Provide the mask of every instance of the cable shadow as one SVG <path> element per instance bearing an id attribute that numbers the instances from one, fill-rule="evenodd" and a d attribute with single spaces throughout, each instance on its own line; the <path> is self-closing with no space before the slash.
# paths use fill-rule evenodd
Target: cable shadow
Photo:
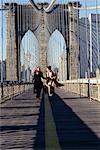
<path id="1" fill-rule="evenodd" d="M 1 107 L 0 109 L 9 109 L 7 110 L 12 109 L 28 109 L 35 108 L 39 108 L 39 106 L 18 106 L 14 107 L 16 106 L 12 106 L 10 107 Z"/>
<path id="2" fill-rule="evenodd" d="M 19 115 L 21 114 L 13 115 L 7 115 L 9 116 L 0 115 L 0 119 L 5 119 L 14 118 L 12 119 L 16 118 L 15 119 L 17 118 L 22 119 L 24 116 L 24 118 L 27 117 L 33 117 L 33 116 L 37 117 L 38 115 L 38 113 L 34 113 L 34 115 L 32 114 L 27 114 Z"/>
<path id="3" fill-rule="evenodd" d="M 16 129 L 18 131 L 19 130 L 28 131 L 32 130 L 36 130 L 37 126 L 38 125 L 19 125 L 21 126 L 15 125 L 17 126 L 13 125 L 15 126 L 11 125 L 13 126 L 9 126 L 5 125 L 7 126 L 2 126 L 0 129 L 1 133 L 3 131 L 7 131 L 5 130 L 10 131 L 8 130 L 16 132 Z"/>
<path id="4" fill-rule="evenodd" d="M 67 100 L 72 99 L 80 99 L 78 100 L 83 99 L 87 99 L 89 97 L 80 96 L 78 97 L 68 97 L 66 98 L 66 97 L 62 99 L 67 99 Z"/>
<path id="5" fill-rule="evenodd" d="M 1 140 L 0 149 L 13 149 L 11 150 L 15 149 L 19 148 L 19 149 L 23 148 L 24 149 L 31 149 L 29 148 L 33 149 L 33 141 L 35 141 L 35 139 L 37 128 L 37 124 L 36 122 L 33 126 L 33 124 L 17 125 L 18 124 L 14 125 L 4 125 L 0 127 L 1 137 L 2 137 Z"/>
<path id="6" fill-rule="evenodd" d="M 40 111 L 38 123 L 37 130 L 36 138 L 35 139 L 35 143 L 33 149 L 38 150 L 44 150 L 45 148 L 45 123 L 44 119 L 45 121 L 44 116 L 45 112 L 44 105 L 44 93 L 42 96 L 42 99 L 40 107 Z"/>
<path id="7" fill-rule="evenodd" d="M 100 140 L 92 130 L 78 117 L 68 105 L 64 103 L 60 97 L 56 94 L 50 98 L 50 99 L 52 110 L 56 126 L 57 133 L 59 138 L 59 140 L 61 147 L 62 150 L 95 150 L 100 150 Z"/>
<path id="8" fill-rule="evenodd" d="M 13 98 L 13 100 L 17 101 L 21 101 L 19 100 L 24 101 L 27 100 L 25 101 L 31 100 L 35 100 L 32 98 Z"/>

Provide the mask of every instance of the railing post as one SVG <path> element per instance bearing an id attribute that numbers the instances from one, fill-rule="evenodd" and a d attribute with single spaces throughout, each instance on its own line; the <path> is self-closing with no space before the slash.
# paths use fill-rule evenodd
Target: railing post
<path id="1" fill-rule="evenodd" d="M 1 84 L 1 99 L 3 99 L 4 92 L 3 91 L 3 81 Z"/>
<path id="2" fill-rule="evenodd" d="M 14 96 L 14 82 L 12 83 L 13 85 L 13 98 Z"/>
<path id="3" fill-rule="evenodd" d="M 98 83 L 98 99 L 100 102 L 100 85 Z"/>
<path id="4" fill-rule="evenodd" d="M 88 97 L 91 102 L 91 93 L 90 88 L 91 90 L 90 85 L 90 77 L 88 80 Z"/>

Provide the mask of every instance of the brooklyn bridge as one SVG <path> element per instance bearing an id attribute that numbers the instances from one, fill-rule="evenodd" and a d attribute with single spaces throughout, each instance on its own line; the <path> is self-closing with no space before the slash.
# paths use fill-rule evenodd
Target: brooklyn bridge
<path id="1" fill-rule="evenodd" d="M 1 0 L 0 3 L 0 74 L 0 150 L 32 150 L 34 149 L 39 150 L 60 150 L 58 149 L 67 150 L 100 150 L 100 0 L 94 0 L 53 0 Z M 50 66 L 57 76 L 57 81 L 63 86 L 54 87 L 54 92 L 52 96 L 49 96 L 48 92 L 45 92 L 43 87 L 41 92 L 40 99 L 38 100 L 34 91 L 33 77 L 35 69 L 38 65 L 41 69 L 45 77 L 46 75 L 46 67 Z M 42 80 L 45 87 L 45 79 Z"/>

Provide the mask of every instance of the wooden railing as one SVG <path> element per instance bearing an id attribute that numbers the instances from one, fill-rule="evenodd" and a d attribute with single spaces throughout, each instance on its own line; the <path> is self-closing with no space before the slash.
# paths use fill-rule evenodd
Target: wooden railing
<path id="1" fill-rule="evenodd" d="M 70 80 L 63 82 L 61 82 L 65 85 L 61 88 L 65 88 L 63 89 L 66 90 L 66 91 L 76 93 L 81 96 L 88 97 L 91 99 L 93 99 L 99 101 L 100 101 L 100 79 L 80 79 L 76 80 Z"/>
<path id="2" fill-rule="evenodd" d="M 5 101 L 5 100 L 13 97 L 26 91 L 32 88 L 33 86 L 33 84 L 28 83 L 24 84 L 20 83 L 22 84 L 11 84 L 5 85 L 4 83 L 4 85 L 0 87 L 0 102 Z"/>

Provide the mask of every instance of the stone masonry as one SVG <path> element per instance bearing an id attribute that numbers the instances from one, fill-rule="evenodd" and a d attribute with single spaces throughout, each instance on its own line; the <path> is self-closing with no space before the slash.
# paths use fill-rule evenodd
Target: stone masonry
<path id="1" fill-rule="evenodd" d="M 66 42 L 66 46 L 68 50 L 67 61 L 68 64 L 66 69 L 69 75 L 70 76 L 66 78 L 73 79 L 77 79 L 79 76 L 79 45 L 77 37 L 78 31 L 78 26 L 79 12 L 73 8 L 74 5 L 74 7 L 78 4 L 76 3 L 72 3 L 66 4 L 66 7 L 61 5 L 61 4 L 56 5 L 56 7 L 51 12 L 47 13 L 42 9 L 39 11 L 34 10 L 34 8 L 30 5 L 19 5 L 15 3 L 13 4 L 7 4 L 9 3 L 5 4 L 5 6 L 10 8 L 7 14 L 7 50 L 6 48 L 7 54 L 7 80 L 18 80 L 20 81 L 20 44 L 23 37 L 28 30 L 31 30 L 35 35 L 39 42 L 40 52 L 40 66 L 44 73 L 46 69 L 44 69 L 47 65 L 47 47 L 49 39 L 52 33 L 57 29 L 59 30 L 64 37 Z M 64 18 L 61 20 L 60 11 L 64 10 L 63 14 Z M 12 7 L 13 5 L 14 9 L 12 11 Z M 69 9 L 66 12 L 65 9 Z M 67 18 L 65 24 L 65 18 Z M 45 20 L 46 17 L 47 21 L 47 23 Z M 48 24 L 48 29 L 47 30 L 47 26 Z M 42 6 L 43 8 L 43 4 L 41 4 Z"/>

